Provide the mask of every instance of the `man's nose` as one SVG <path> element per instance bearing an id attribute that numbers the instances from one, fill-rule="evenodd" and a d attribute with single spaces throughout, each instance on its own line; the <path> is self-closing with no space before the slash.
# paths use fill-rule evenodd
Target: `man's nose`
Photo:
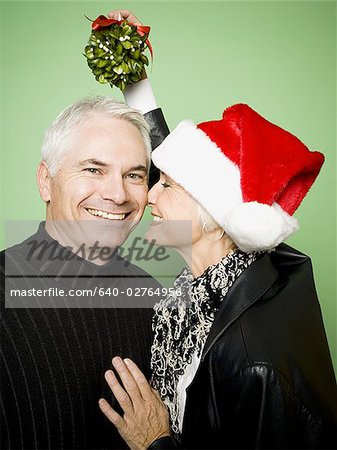
<path id="1" fill-rule="evenodd" d="M 148 195 L 148 205 L 155 205 L 157 200 L 157 197 L 160 186 L 160 182 L 159 181 L 149 190 Z"/>
<path id="2" fill-rule="evenodd" d="M 113 201 L 117 205 L 121 205 L 129 201 L 130 199 L 129 193 L 126 185 L 125 181 L 122 176 L 114 176 L 112 177 L 107 177 L 101 189 L 101 195 L 104 200 L 109 200 Z"/>

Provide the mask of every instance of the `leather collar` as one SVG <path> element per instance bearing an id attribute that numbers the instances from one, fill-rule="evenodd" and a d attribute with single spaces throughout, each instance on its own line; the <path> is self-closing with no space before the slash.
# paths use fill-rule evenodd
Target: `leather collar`
<path id="1" fill-rule="evenodd" d="M 273 284 L 277 277 L 277 271 L 271 261 L 269 253 L 265 253 L 261 257 L 251 264 L 237 280 L 229 291 L 221 305 L 217 313 L 204 347 L 201 362 L 204 360 L 207 354 L 215 343 L 220 337 L 229 327 L 234 322 L 266 292 Z"/>

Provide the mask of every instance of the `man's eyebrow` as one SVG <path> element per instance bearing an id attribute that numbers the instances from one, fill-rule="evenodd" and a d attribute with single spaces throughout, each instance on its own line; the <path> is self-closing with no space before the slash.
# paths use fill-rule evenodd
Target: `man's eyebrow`
<path id="1" fill-rule="evenodd" d="M 89 164 L 90 164 L 103 167 L 107 167 L 110 165 L 100 160 L 94 158 L 90 158 L 79 162 L 79 165 L 82 167 L 86 166 Z M 132 167 L 127 170 L 127 172 L 134 171 L 140 171 L 147 172 L 147 167 L 141 164 Z"/>
<path id="2" fill-rule="evenodd" d="M 129 170 L 128 168 L 128 172 L 133 171 L 140 171 L 147 172 L 147 167 L 143 165 L 140 164 L 140 165 L 135 166 L 130 168 Z"/>
<path id="3" fill-rule="evenodd" d="M 81 166 L 85 166 L 89 164 L 92 164 L 98 166 L 107 167 L 108 165 L 108 164 L 104 162 L 94 158 L 90 158 L 79 162 L 80 167 Z"/>

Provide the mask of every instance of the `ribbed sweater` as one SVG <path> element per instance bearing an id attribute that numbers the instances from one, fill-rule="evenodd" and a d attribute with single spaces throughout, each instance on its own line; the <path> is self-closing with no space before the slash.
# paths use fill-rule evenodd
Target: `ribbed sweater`
<path id="1" fill-rule="evenodd" d="M 5 253 L 1 252 L 1 449 L 117 449 L 126 447 L 113 426 L 98 409 L 98 399 L 103 396 L 109 400 L 113 401 L 103 376 L 104 372 L 111 366 L 111 358 L 115 355 L 132 358 L 149 377 L 152 308 L 141 308 L 81 307 L 81 298 L 77 299 L 79 307 L 33 308 L 5 308 Z M 129 265 L 123 278 L 114 278 L 123 259 L 115 258 L 104 266 L 98 266 L 79 257 L 68 263 L 57 261 L 52 262 L 36 256 L 27 261 L 28 242 L 32 239 L 51 239 L 41 224 L 36 234 L 20 244 L 6 250 L 6 274 L 14 275 L 37 274 L 38 278 L 13 278 L 6 278 L 6 288 L 18 286 L 45 288 L 52 282 L 59 282 L 63 286 L 91 288 L 96 284 L 109 287 L 122 286 L 137 286 L 158 288 L 159 284 L 142 270 L 133 265 Z M 51 279 L 45 277 L 51 273 L 59 275 Z"/>

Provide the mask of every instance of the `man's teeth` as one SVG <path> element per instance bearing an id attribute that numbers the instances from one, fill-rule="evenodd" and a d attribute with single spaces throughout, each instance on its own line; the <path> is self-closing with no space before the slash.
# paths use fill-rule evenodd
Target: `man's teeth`
<path id="1" fill-rule="evenodd" d="M 106 219 L 115 220 L 123 220 L 126 216 L 126 214 L 116 214 L 108 213 L 104 211 L 93 209 L 87 209 L 88 212 L 93 215 L 102 217 Z"/>
<path id="2" fill-rule="evenodd" d="M 157 216 L 153 216 L 153 220 L 157 222 L 161 222 L 163 219 L 161 217 Z"/>

